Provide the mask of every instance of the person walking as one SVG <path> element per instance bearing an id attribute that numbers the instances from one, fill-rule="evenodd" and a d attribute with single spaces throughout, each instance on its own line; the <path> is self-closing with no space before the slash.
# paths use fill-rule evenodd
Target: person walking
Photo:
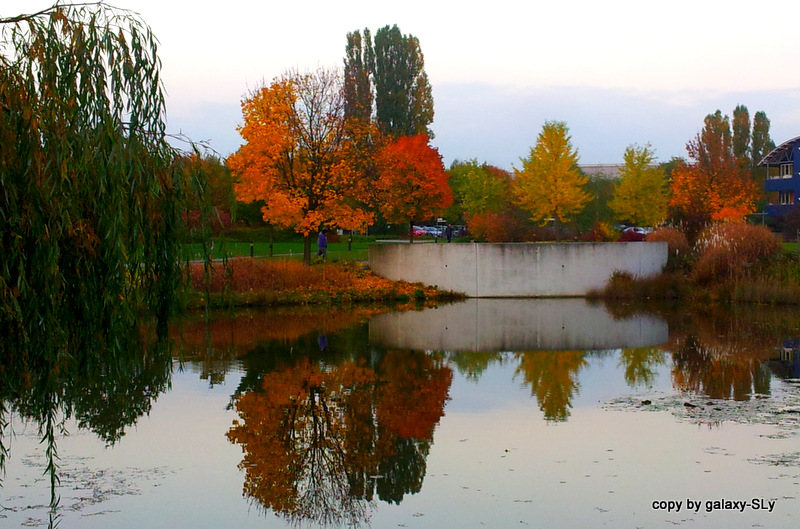
<path id="1" fill-rule="evenodd" d="M 448 224 L 445 230 L 446 239 L 448 243 L 450 243 L 453 235 L 453 230 L 452 225 Z"/>
<path id="2" fill-rule="evenodd" d="M 320 231 L 317 242 L 318 249 L 317 256 L 322 258 L 323 260 L 326 259 L 327 253 L 327 229 L 323 229 Z"/>

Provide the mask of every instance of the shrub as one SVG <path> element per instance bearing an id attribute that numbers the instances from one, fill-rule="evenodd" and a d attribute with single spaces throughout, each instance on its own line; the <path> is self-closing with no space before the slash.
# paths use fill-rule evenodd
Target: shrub
<path id="1" fill-rule="evenodd" d="M 436 287 L 401 281 L 392 281 L 375 275 L 358 265 L 349 263 L 323 264 L 308 266 L 293 260 L 274 261 L 248 258 L 235 258 L 221 264 L 215 264 L 209 271 L 208 292 L 217 299 L 221 293 L 232 294 L 234 302 L 247 305 L 268 305 L 286 303 L 298 303 L 302 304 L 336 302 L 409 300 L 413 298 L 421 301 L 460 297 L 453 293 L 439 291 Z M 196 292 L 205 292 L 205 271 L 203 265 L 194 264 L 189 267 L 191 283 Z"/>
<path id="2" fill-rule="evenodd" d="M 698 259 L 693 271 L 694 279 L 701 284 L 716 280 L 732 280 L 739 279 L 755 271 L 759 265 L 763 265 L 780 251 L 780 243 L 772 232 L 764 226 L 754 226 L 742 223 L 722 223 L 711 225 L 701 232 L 695 244 Z"/>
<path id="3" fill-rule="evenodd" d="M 679 270 L 685 267 L 690 259 L 691 255 L 691 247 L 685 234 L 680 230 L 668 227 L 663 227 L 656 230 L 647 236 L 646 240 L 654 242 L 667 242 L 668 246 L 668 256 L 667 269 L 675 271 Z"/>
<path id="4" fill-rule="evenodd" d="M 594 222 L 594 224 L 590 232 L 583 234 L 580 238 L 581 241 L 588 242 L 596 242 L 611 241 L 615 239 L 616 234 L 612 226 L 608 222 L 600 221 Z"/>

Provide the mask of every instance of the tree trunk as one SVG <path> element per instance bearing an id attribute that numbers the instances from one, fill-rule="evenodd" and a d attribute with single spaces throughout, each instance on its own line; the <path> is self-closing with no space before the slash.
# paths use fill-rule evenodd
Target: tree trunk
<path id="1" fill-rule="evenodd" d="M 270 223 L 269 228 L 269 257 L 272 258 L 273 256 L 274 230 L 274 229 L 272 225 Z"/>
<path id="2" fill-rule="evenodd" d="M 303 262 L 306 265 L 310 265 L 311 261 L 311 243 L 312 233 L 308 233 L 304 238 Z"/>
<path id="3" fill-rule="evenodd" d="M 554 227 L 556 242 L 560 242 L 560 221 L 558 215 L 554 216 Z"/>
<path id="4" fill-rule="evenodd" d="M 413 243 L 413 235 L 414 237 L 413 228 L 413 220 L 409 221 L 409 243 Z"/>

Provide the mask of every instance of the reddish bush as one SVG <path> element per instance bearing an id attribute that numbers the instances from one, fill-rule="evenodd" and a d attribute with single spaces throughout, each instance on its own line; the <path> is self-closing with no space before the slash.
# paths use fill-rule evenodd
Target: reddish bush
<path id="1" fill-rule="evenodd" d="M 683 231 L 673 228 L 667 227 L 663 227 L 656 230 L 647 236 L 646 240 L 654 242 L 667 242 L 668 246 L 668 260 L 667 267 L 672 270 L 676 270 L 683 267 L 691 256 L 692 251 L 687 238 Z"/>
<path id="2" fill-rule="evenodd" d="M 713 280 L 736 279 L 744 276 L 778 252 L 780 248 L 780 243 L 774 234 L 764 226 L 754 226 L 743 223 L 723 223 L 711 225 L 701 232 L 695 245 L 695 250 L 698 255 L 698 260 L 694 268 L 694 278 L 699 283 L 706 283 Z"/>

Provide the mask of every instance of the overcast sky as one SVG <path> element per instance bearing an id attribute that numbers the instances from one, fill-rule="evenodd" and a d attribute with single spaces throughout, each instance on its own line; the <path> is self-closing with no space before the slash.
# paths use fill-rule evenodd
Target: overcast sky
<path id="1" fill-rule="evenodd" d="M 718 109 L 729 116 L 738 103 L 748 106 L 751 116 L 762 109 L 772 122 L 771 135 L 776 144 L 800 135 L 800 69 L 794 66 L 800 38 L 792 25 L 800 16 L 800 3 L 783 0 L 748 2 L 708 0 L 678 0 L 657 3 L 638 0 L 574 0 L 570 2 L 503 0 L 476 2 L 428 0 L 385 2 L 359 0 L 251 1 L 115 0 L 112 4 L 138 12 L 159 38 L 163 80 L 168 94 L 168 129 L 205 141 L 225 157 L 241 144 L 236 128 L 241 122 L 240 103 L 243 94 L 291 69 L 312 70 L 321 67 L 341 67 L 348 31 L 397 24 L 402 32 L 419 38 L 435 99 L 434 141 L 445 161 L 475 159 L 505 168 L 520 167 L 546 120 L 566 121 L 582 164 L 619 163 L 627 145 L 650 143 L 661 161 L 685 154 L 685 144 L 702 128 L 704 116 Z M 1 0 L 0 17 L 34 11 L 53 2 L 34 0 Z"/>

